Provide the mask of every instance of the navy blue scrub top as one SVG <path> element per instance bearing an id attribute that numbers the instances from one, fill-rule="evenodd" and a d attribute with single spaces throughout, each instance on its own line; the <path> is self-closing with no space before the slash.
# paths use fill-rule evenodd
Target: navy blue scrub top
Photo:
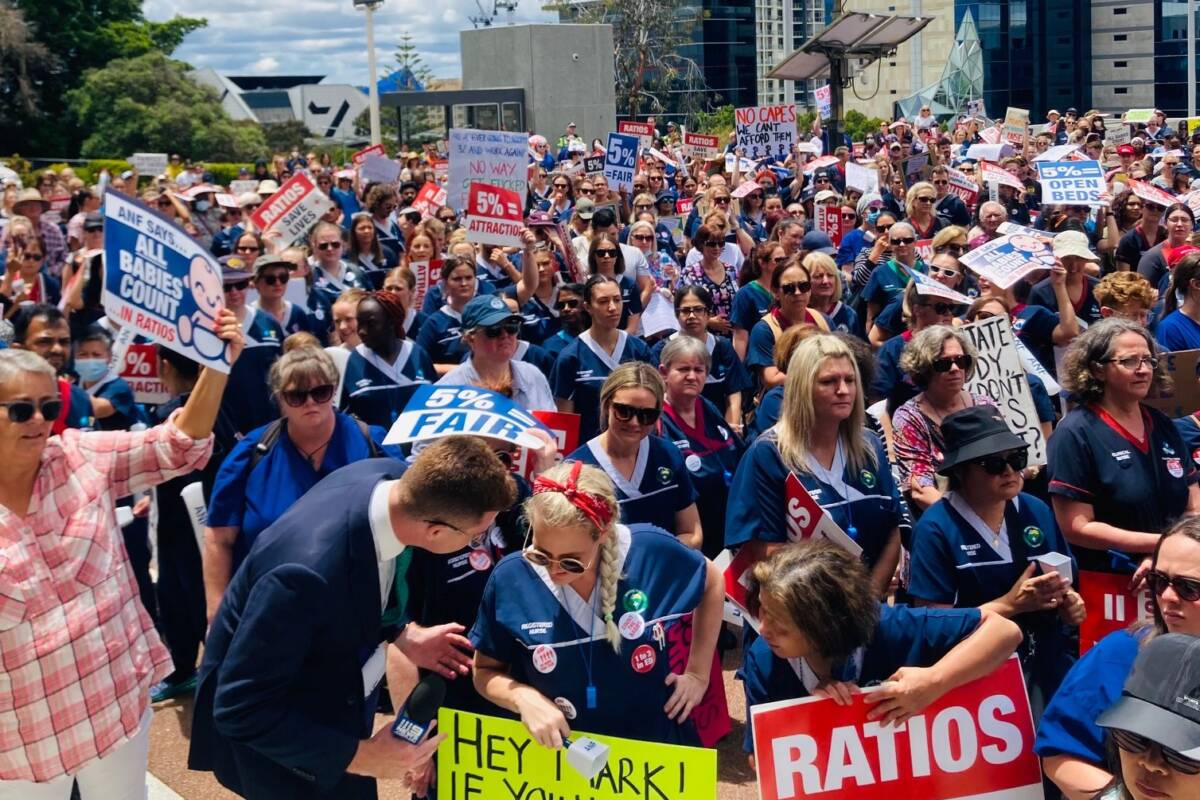
<path id="1" fill-rule="evenodd" d="M 456 312 L 446 304 L 426 317 L 415 342 L 428 354 L 433 364 L 460 364 L 467 356 L 469 351 L 461 338 L 461 314 Z"/>
<path id="2" fill-rule="evenodd" d="M 737 355 L 729 339 L 706 333 L 706 346 L 710 356 L 711 364 L 702 395 L 724 413 L 730 395 L 742 392 L 753 387 L 753 382 L 749 373 Z M 685 334 L 676 333 L 660 341 L 652 348 L 653 363 L 660 364 L 661 354 L 667 342 Z"/>
<path id="3" fill-rule="evenodd" d="M 696 502 L 696 492 L 682 454 L 672 442 L 655 435 L 649 435 L 641 441 L 632 477 L 627 478 L 619 472 L 603 449 L 598 437 L 592 439 L 567 456 L 568 461 L 579 461 L 601 468 L 614 483 L 621 512 L 621 521 L 628 525 L 639 523 L 653 525 L 671 533 L 676 533 L 675 514 Z"/>
<path id="4" fill-rule="evenodd" d="M 605 380 L 618 365 L 631 361 L 654 363 L 650 348 L 640 339 L 619 330 L 616 347 L 611 355 L 592 339 L 590 331 L 585 331 L 563 348 L 556 360 L 550 382 L 555 399 L 570 400 L 574 403 L 574 412 L 580 414 L 580 441 L 587 441 L 595 437 L 600 431 L 600 390 Z"/>
<path id="5" fill-rule="evenodd" d="M 136 402 L 133 390 L 124 379 L 110 374 L 99 383 L 85 390 L 89 397 L 99 397 L 107 400 L 113 405 L 115 413 L 107 418 L 96 418 L 95 425 L 97 430 L 107 431 L 128 430 L 135 423 L 145 421 L 144 415 Z"/>
<path id="6" fill-rule="evenodd" d="M 231 369 L 223 396 L 221 410 L 230 419 L 238 433 L 245 434 L 276 419 L 279 415 L 273 394 L 268 386 L 268 374 L 273 363 L 282 354 L 283 330 L 272 316 L 253 308 L 253 316 L 243 329 L 245 344 L 244 350 Z"/>
<path id="7" fill-rule="evenodd" d="M 388 365 L 365 345 L 360 344 L 351 353 L 346 365 L 339 408 L 353 414 L 369 424 L 390 428 L 418 386 L 436 380 L 437 376 L 433 364 L 423 349 L 409 340 L 403 340 L 395 364 Z"/>

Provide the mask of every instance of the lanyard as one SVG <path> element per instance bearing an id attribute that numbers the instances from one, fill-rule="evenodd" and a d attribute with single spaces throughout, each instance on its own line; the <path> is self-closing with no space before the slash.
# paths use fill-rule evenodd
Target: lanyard
<path id="1" fill-rule="evenodd" d="M 589 622 L 587 654 L 586 659 L 580 650 L 580 657 L 584 667 L 587 679 L 586 694 L 586 705 L 589 710 L 595 710 L 597 706 L 597 691 L 593 680 L 592 661 L 595 643 L 594 631 L 597 608 L 596 604 L 600 593 L 598 585 L 593 585 L 591 607 L 592 617 Z M 566 609 L 567 602 L 564 588 L 559 587 L 562 604 Z"/>

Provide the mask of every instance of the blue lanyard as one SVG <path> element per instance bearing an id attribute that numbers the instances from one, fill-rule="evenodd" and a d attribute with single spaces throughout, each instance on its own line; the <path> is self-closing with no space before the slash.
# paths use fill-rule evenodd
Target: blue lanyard
<path id="1" fill-rule="evenodd" d="M 586 707 L 590 710 L 595 710 L 597 706 L 597 691 L 592 678 L 593 672 L 592 668 L 593 664 L 592 660 L 595 646 L 594 630 L 597 608 L 596 604 L 599 597 L 599 577 L 597 577 L 597 585 L 593 586 L 593 594 L 591 606 L 592 616 L 587 633 L 588 637 L 588 652 L 586 659 L 580 650 L 580 658 L 583 663 L 587 679 L 586 694 Z M 564 607 L 566 604 L 565 589 L 559 588 L 562 594 Z"/>

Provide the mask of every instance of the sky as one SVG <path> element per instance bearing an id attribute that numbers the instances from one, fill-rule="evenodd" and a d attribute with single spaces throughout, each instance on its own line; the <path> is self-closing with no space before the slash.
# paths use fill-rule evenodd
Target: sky
<path id="1" fill-rule="evenodd" d="M 172 56 L 198 67 L 211 67 L 222 74 L 264 75 L 281 74 L 326 75 L 325 83 L 368 84 L 364 12 L 355 10 L 350 0 L 160 0 L 145 0 L 143 7 L 145 18 L 160 22 L 179 15 L 207 18 L 209 26 L 190 34 Z M 459 31 L 473 27 L 469 17 L 480 15 L 476 0 L 387 0 L 374 14 L 378 73 L 381 79 L 395 68 L 394 52 L 402 34 L 408 30 L 428 66 L 437 77 L 460 78 Z M 556 21 L 557 16 L 540 10 L 546 0 L 521 0 L 512 17 L 515 24 Z M 507 13 L 502 10 L 493 24 L 507 25 Z M 491 12 L 493 0 L 478 0 Z"/>

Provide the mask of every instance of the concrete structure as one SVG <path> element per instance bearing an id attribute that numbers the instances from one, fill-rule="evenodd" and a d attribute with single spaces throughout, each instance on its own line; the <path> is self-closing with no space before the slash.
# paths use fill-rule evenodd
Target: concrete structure
<path id="1" fill-rule="evenodd" d="M 1091 47 L 1092 105 L 1103 112 L 1120 113 L 1130 108 L 1153 107 L 1155 72 L 1154 46 L 1155 4 L 1152 0 L 1091 0 Z"/>
<path id="2" fill-rule="evenodd" d="M 367 97 L 362 89 L 347 84 L 321 84 L 322 76 L 224 76 L 209 68 L 191 71 L 190 75 L 195 82 L 212 87 L 218 94 L 227 113 L 235 120 L 253 120 L 263 124 L 269 124 L 301 120 L 314 136 L 335 140 L 354 139 L 354 120 L 367 106 Z"/>
<path id="3" fill-rule="evenodd" d="M 463 30 L 460 34 L 463 90 L 520 88 L 524 90 L 526 127 L 552 139 L 562 133 L 569 122 L 576 122 L 579 135 L 587 140 L 602 138 L 616 129 L 613 28 L 609 25 L 556 24 L 531 24 Z"/>

